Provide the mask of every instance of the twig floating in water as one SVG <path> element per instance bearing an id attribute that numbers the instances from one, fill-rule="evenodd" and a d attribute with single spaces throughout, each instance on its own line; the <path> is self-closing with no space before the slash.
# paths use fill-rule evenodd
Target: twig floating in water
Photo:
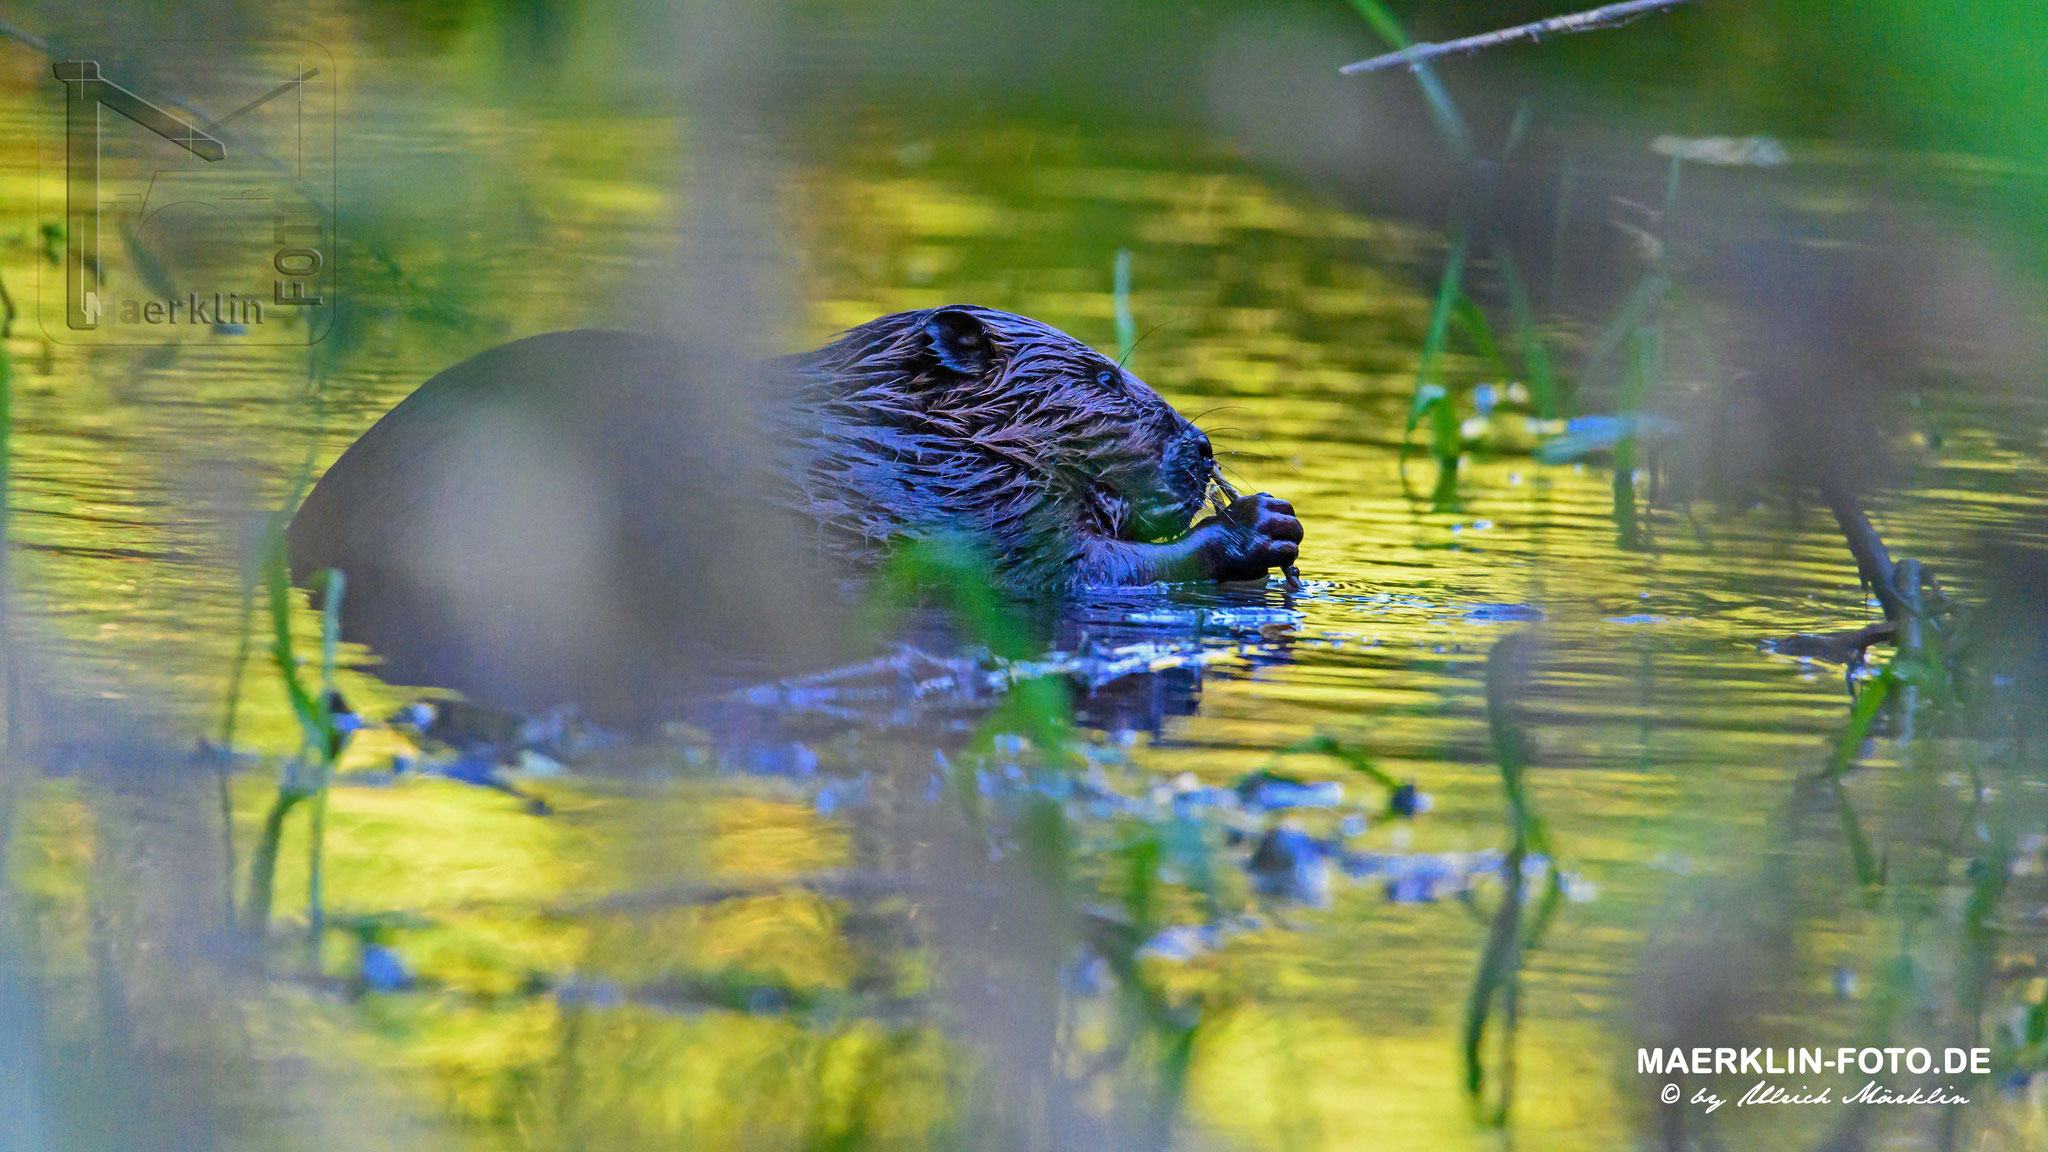
<path id="1" fill-rule="evenodd" d="M 1339 72 L 1352 75 L 1398 66 L 1412 66 L 1435 57 L 1449 54 L 1474 52 L 1502 44 L 1523 40 L 1537 40 L 1547 36 L 1583 32 L 1616 25 L 1648 13 L 1675 6 L 1686 0 L 1626 0 L 1589 10 L 1442 43 L 1419 43 L 1397 51 L 1343 66 Z"/>

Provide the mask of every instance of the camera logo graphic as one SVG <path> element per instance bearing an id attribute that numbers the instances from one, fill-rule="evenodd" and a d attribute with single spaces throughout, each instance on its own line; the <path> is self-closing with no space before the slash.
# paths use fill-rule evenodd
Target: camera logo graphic
<path id="1" fill-rule="evenodd" d="M 49 234 L 56 259 L 40 276 L 36 305 L 44 332 L 59 343 L 120 346 L 212 339 L 254 345 L 311 345 L 332 329 L 337 305 L 334 148 L 335 70 L 331 57 L 316 44 L 289 41 L 153 43 L 145 53 L 71 54 L 53 61 L 54 81 L 62 89 L 61 202 L 44 206 L 62 228 Z"/>

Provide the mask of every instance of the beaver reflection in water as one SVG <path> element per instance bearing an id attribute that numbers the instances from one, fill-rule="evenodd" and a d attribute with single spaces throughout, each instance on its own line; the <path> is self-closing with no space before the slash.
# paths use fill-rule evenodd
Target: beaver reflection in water
<path id="1" fill-rule="evenodd" d="M 296 580 L 330 567 L 344 572 L 343 633 L 380 653 L 388 680 L 457 689 L 485 702 L 524 712 L 576 700 L 600 714 L 642 713 L 683 691 L 689 651 L 712 645 L 813 662 L 833 649 L 819 623 L 844 596 L 839 583 L 902 539 L 961 532 L 983 544 L 1000 582 L 1016 592 L 1059 595 L 1085 586 L 1260 578 L 1294 562 L 1303 531 L 1288 503 L 1263 494 L 1242 497 L 1191 527 L 1218 475 L 1208 438 L 1144 383 L 1071 337 L 1022 316 L 960 305 L 881 317 L 821 347 L 737 374 L 673 342 L 616 332 L 574 331 L 534 337 L 494 349 L 438 374 L 371 428 L 323 476 L 289 526 L 289 559 Z"/>

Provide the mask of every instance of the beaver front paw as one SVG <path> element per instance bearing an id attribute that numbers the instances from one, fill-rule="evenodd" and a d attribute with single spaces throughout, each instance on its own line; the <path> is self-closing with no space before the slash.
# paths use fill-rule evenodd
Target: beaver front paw
<path id="1" fill-rule="evenodd" d="M 1295 563 L 1304 531 L 1290 503 L 1265 493 L 1237 497 L 1221 514 L 1204 519 L 1195 529 L 1207 536 L 1202 549 L 1213 579 L 1222 582 L 1263 579 L 1271 568 L 1285 568 Z"/>

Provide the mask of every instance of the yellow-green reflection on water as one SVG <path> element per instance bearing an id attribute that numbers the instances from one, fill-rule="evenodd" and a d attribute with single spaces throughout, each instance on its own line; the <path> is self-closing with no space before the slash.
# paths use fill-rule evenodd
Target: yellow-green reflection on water
<path id="1" fill-rule="evenodd" d="M 1370 791 L 1332 760 L 1277 751 L 1320 731 L 1354 741 L 1435 797 L 1427 817 L 1373 827 L 1359 843 L 1378 850 L 1460 851 L 1499 846 L 1506 835 L 1498 776 L 1487 749 L 1481 669 L 1507 609 L 1538 608 L 1544 621 L 1534 801 L 1594 897 L 1571 905 L 1531 964 L 1523 996 L 1515 1144 L 1529 1149 L 1621 1146 L 1647 1104 L 1624 1021 L 1648 937 L 1768 848 L 1792 776 L 1818 764 L 1845 711 L 1838 675 L 1757 653 L 1760 635 L 1858 623 L 1868 615 L 1840 542 L 1824 523 L 1762 508 L 1704 530 L 1660 516 L 1655 551 L 1617 550 L 1606 473 L 1503 453 L 1467 461 L 1455 511 L 1432 506 L 1430 462 L 1398 453 L 1439 240 L 1415 227 L 1357 217 L 1192 141 L 1086 139 L 1020 122 L 905 142 L 874 124 L 830 161 L 793 170 L 776 207 L 793 240 L 787 271 L 806 299 L 784 343 L 802 345 L 885 311 L 965 300 L 1018 311 L 1112 347 L 1114 253 L 1132 251 L 1137 372 L 1212 429 L 1241 486 L 1288 496 L 1308 527 L 1299 639 L 1284 662 L 1227 662 L 1206 676 L 1197 714 L 1172 720 L 1136 754 L 1146 772 L 1224 784 L 1265 765 Z M 537 818 L 503 794 L 433 779 L 335 790 L 326 830 L 327 915 L 404 914 L 393 938 L 421 989 L 352 999 L 323 984 L 240 992 L 266 1001 L 260 1047 L 378 1082 L 462 1147 L 904 1147 L 945 1139 L 964 1072 L 937 1027 L 876 1012 L 839 903 L 798 890 L 627 915 L 574 910 L 607 895 L 677 883 L 749 882 L 851 866 L 847 829 L 786 781 L 622 773 L 540 782 L 555 814 Z M 403 274 L 357 273 L 362 316 L 311 402 L 305 351 L 248 351 L 222 335 L 146 351 L 61 349 L 21 322 L 12 338 L 15 579 L 54 676 L 86 695 L 127 699 L 191 735 L 216 730 L 236 634 L 238 550 L 308 457 L 324 464 L 419 381 L 480 347 L 536 331 L 655 317 L 643 294 L 662 274 L 683 122 L 658 116 L 501 120 L 447 92 L 357 151 L 368 236 Z M 1460 1096 L 1457 1032 L 1486 926 L 1457 902 L 1393 904 L 1376 885 L 1340 883 L 1330 908 L 1291 910 L 1163 977 L 1211 1005 L 1195 1051 L 1187 1118 L 1224 1144 L 1280 1149 L 1497 1147 Z M 45 782 L 24 803 L 9 868 L 43 977 L 76 993 L 116 840 L 73 783 Z M 2036 457 L 1955 436 L 1937 480 L 1883 511 L 1903 553 L 2006 518 L 2041 478 Z M 50 111 L 36 80 L 17 75 L 0 113 L 14 129 L 0 145 L 0 279 L 23 285 L 38 276 L 35 230 L 56 178 L 29 155 Z M 728 973 L 815 995 L 814 1014 L 618 1001 L 603 989 L 713 981 Z M 252 662 L 238 744 L 277 758 L 297 743 L 272 670 Z M 268 771 L 247 771 L 234 782 L 235 838 L 245 856 L 271 793 Z M 307 846 L 294 823 L 281 852 L 279 915 L 300 918 Z M 1856 915 L 1817 929 L 1812 971 L 1858 962 Z M 1848 1042 L 1854 1016 L 1813 989 L 1803 1043 Z M 358 708 L 381 716 L 399 701 L 359 667 L 341 681 Z M 382 768 L 400 746 L 374 735 L 353 745 L 343 772 Z M 592 987 L 583 998 L 531 995 L 535 982 L 573 976 Z M 328 937 L 325 971 L 351 972 L 356 945 Z M 400 82 L 359 59 L 373 96 Z M 1499 414 L 1503 438 L 1526 445 L 1520 414 Z M 181 798 L 209 801 L 201 770 Z"/>

